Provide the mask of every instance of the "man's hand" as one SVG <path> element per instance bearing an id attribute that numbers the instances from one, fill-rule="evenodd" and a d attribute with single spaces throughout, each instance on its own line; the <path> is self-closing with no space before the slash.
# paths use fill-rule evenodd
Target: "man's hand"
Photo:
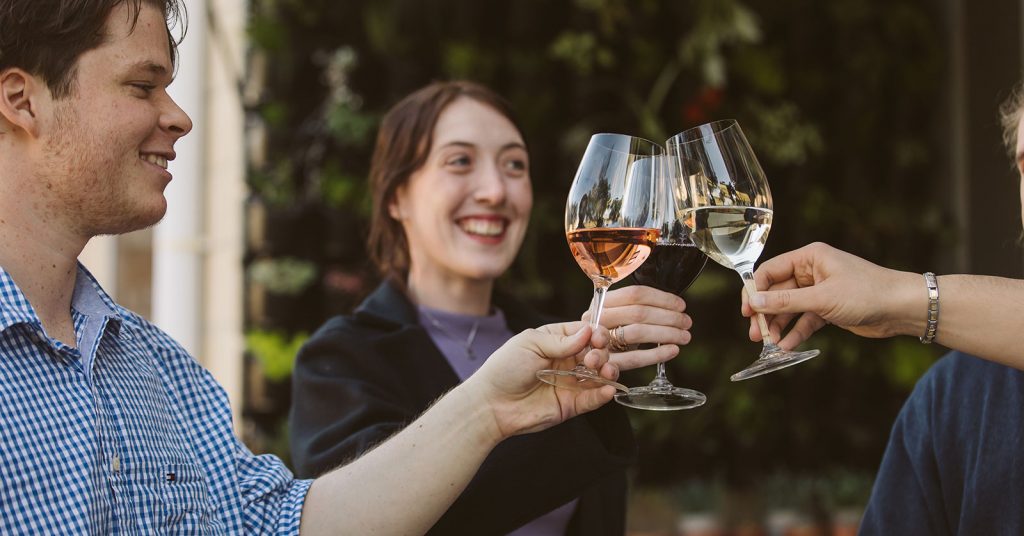
<path id="1" fill-rule="evenodd" d="M 755 311 L 764 313 L 773 336 L 785 350 L 795 348 L 828 322 L 861 336 L 876 338 L 889 337 L 907 331 L 900 319 L 911 317 L 925 310 L 926 300 L 920 274 L 901 272 L 885 268 L 822 243 L 815 243 L 764 261 L 754 273 L 756 286 L 761 290 L 753 301 L 743 291 L 741 311 L 744 316 L 753 317 Z M 762 337 L 755 318 L 751 318 L 750 339 L 759 342 Z M 796 320 L 784 338 L 779 339 L 781 332 Z"/>
<path id="2" fill-rule="evenodd" d="M 613 380 L 619 376 L 618 366 L 609 362 L 608 352 L 604 348 L 609 340 L 603 328 L 595 332 L 582 321 L 542 326 L 516 335 L 494 353 L 475 374 L 462 385 L 481 403 L 486 404 L 492 409 L 499 439 L 545 429 L 578 415 L 595 409 L 610 401 L 615 393 L 615 387 L 592 384 L 579 391 L 557 388 L 536 379 L 536 372 L 545 369 L 572 369 L 578 360 L 604 377 Z M 587 351 L 588 343 L 594 347 Z"/>

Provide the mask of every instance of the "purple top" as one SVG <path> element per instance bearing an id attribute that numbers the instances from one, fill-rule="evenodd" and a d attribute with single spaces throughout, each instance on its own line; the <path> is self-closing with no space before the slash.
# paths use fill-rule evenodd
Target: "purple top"
<path id="1" fill-rule="evenodd" d="M 443 311 L 422 306 L 418 306 L 419 321 L 448 362 L 460 380 L 464 381 L 478 369 L 488 357 L 514 335 L 508 328 L 503 312 L 495 307 L 489 316 L 471 316 Z M 508 535 L 510 536 L 564 536 L 579 499 L 574 499 L 568 503 L 528 523 Z"/>

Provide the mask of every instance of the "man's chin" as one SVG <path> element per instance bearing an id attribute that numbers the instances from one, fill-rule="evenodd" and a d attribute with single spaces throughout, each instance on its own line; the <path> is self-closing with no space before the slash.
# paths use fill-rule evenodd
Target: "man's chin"
<path id="1" fill-rule="evenodd" d="M 130 212 L 126 211 L 111 218 L 96 227 L 91 236 L 106 235 L 120 235 L 152 227 L 161 221 L 166 214 L 166 201 L 157 206 L 142 208 Z"/>

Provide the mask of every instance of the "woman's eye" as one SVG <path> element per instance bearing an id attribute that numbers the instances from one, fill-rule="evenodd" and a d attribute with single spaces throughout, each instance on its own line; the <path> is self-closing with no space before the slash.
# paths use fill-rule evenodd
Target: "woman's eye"
<path id="1" fill-rule="evenodd" d="M 467 156 L 460 156 L 454 157 L 448 160 L 448 164 L 459 167 L 463 167 L 467 166 L 471 164 L 471 159 Z"/>
<path id="2" fill-rule="evenodd" d="M 528 170 L 528 162 L 524 159 L 511 159 L 506 161 L 504 165 L 506 169 L 515 174 L 520 175 Z"/>

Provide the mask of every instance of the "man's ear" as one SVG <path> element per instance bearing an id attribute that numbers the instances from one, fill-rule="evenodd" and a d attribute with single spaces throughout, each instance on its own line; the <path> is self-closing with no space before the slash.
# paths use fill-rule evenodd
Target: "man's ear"
<path id="1" fill-rule="evenodd" d="M 38 78 L 18 68 L 10 68 L 0 72 L 0 116 L 12 127 L 16 130 L 20 129 L 34 137 L 39 134 L 39 109 L 41 92 L 49 93 L 46 85 Z"/>

